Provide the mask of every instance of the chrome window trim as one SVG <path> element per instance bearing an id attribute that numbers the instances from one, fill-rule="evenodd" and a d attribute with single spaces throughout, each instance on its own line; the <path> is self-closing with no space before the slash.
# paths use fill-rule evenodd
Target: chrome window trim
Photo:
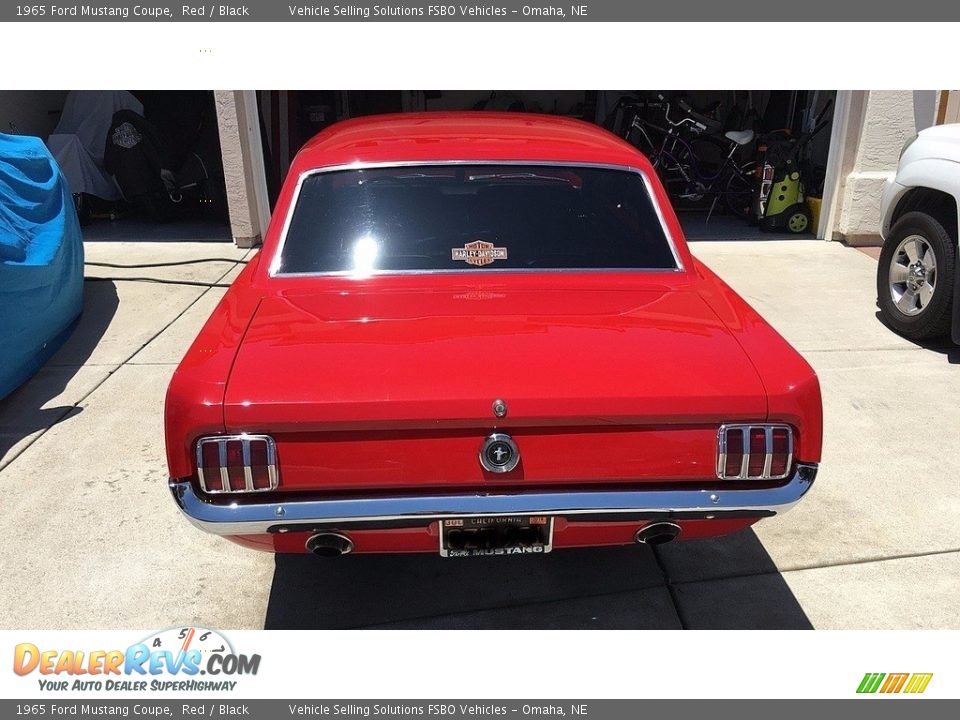
<path id="1" fill-rule="evenodd" d="M 196 442 L 195 455 L 198 480 L 202 491 L 207 494 L 216 495 L 260 493 L 275 491 L 279 483 L 276 444 L 273 438 L 269 435 L 241 433 L 241 434 L 199 437 Z M 245 489 L 241 490 L 231 490 L 227 465 L 227 443 L 233 441 L 242 441 Z M 266 488 L 255 488 L 253 484 L 250 447 L 249 442 L 262 441 L 267 444 L 267 468 L 269 483 Z M 222 490 L 211 489 L 207 487 L 203 466 L 203 445 L 216 443 L 218 447 Z"/>
<path id="2" fill-rule="evenodd" d="M 780 480 L 785 479 L 790 476 L 793 462 L 794 440 L 794 434 L 792 426 L 782 423 L 736 423 L 720 425 L 717 436 L 717 477 L 722 480 L 742 480 L 757 481 Z M 739 431 L 743 433 L 743 457 L 739 474 L 735 476 L 725 474 L 727 455 L 727 435 L 728 431 Z M 770 474 L 772 464 L 773 432 L 779 429 L 786 430 L 788 446 L 786 468 L 785 473 L 775 476 Z M 763 467 L 760 475 L 749 475 L 750 446 L 750 432 L 755 429 L 763 429 L 765 434 L 765 454 Z"/>
<path id="3" fill-rule="evenodd" d="M 676 241 L 668 227 L 662 210 L 654 195 L 649 177 L 642 169 L 629 165 L 584 162 L 509 160 L 460 160 L 428 161 L 362 162 L 334 165 L 307 170 L 299 175 L 289 209 L 284 219 L 279 242 L 269 265 L 268 276 L 272 278 L 335 277 L 355 278 L 357 274 L 348 270 L 312 272 L 278 272 L 286 240 L 305 180 L 314 175 L 325 173 L 398 167 L 441 167 L 451 165 L 489 165 L 547 167 L 566 167 L 611 170 L 638 174 L 642 179 L 647 196 L 653 207 L 675 262 L 676 268 L 574 268 L 527 269 L 523 268 L 480 270 L 474 269 L 450 270 L 376 270 L 363 274 L 363 279 L 381 276 L 443 274 L 475 274 L 564 272 L 586 274 L 593 273 L 684 272 L 685 268 L 676 245 Z"/>
<path id="4" fill-rule="evenodd" d="M 427 524 L 445 518 L 540 514 L 586 520 L 599 517 L 606 522 L 628 519 L 720 519 L 726 517 L 763 517 L 780 514 L 790 509 L 808 492 L 815 480 L 818 466 L 810 463 L 798 463 L 786 483 L 774 487 L 756 488 L 718 489 L 717 485 L 657 490 L 579 490 L 549 492 L 479 493 L 452 495 L 353 497 L 306 500 L 274 498 L 264 502 L 218 504 L 205 499 L 196 493 L 190 482 L 170 481 L 172 497 L 190 522 L 202 530 L 219 535 L 243 535 L 309 529 L 320 526 L 343 527 L 366 524 L 381 524 L 401 521 Z"/>

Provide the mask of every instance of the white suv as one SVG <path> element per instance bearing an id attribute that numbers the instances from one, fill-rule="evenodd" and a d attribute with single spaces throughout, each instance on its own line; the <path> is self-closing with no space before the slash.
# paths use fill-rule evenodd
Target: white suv
<path id="1" fill-rule="evenodd" d="M 904 145 L 895 178 L 886 182 L 881 203 L 883 246 L 879 261 L 877 281 L 878 303 L 884 321 L 897 332 L 912 340 L 923 340 L 952 334 L 953 341 L 960 344 L 960 303 L 953 300 L 960 295 L 960 275 L 957 271 L 958 249 L 958 210 L 960 194 L 960 123 L 933 127 L 922 131 Z"/>

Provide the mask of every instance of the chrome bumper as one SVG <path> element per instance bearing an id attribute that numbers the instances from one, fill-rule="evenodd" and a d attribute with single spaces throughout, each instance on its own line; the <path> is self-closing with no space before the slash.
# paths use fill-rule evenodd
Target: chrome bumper
<path id="1" fill-rule="evenodd" d="M 706 519 L 740 517 L 766 517 L 787 511 L 811 488 L 817 472 L 817 465 L 799 464 L 785 485 L 769 488 L 723 490 L 721 484 L 712 489 L 577 491 L 343 498 L 319 500 L 292 500 L 288 502 L 215 503 L 201 499 L 188 482 L 171 482 L 170 487 L 175 501 L 190 521 L 199 528 L 218 535 L 244 535 L 351 526 L 357 529 L 415 526 L 450 517 L 542 514 L 586 521 L 620 521 L 666 519 Z"/>

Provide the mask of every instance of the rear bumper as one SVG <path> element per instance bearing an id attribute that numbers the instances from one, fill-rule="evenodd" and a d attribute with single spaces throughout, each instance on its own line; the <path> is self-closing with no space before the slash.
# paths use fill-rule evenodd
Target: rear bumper
<path id="1" fill-rule="evenodd" d="M 709 489 L 583 491 L 546 492 L 345 498 L 280 502 L 225 503 L 207 501 L 198 496 L 189 482 L 171 482 L 170 487 L 175 501 L 190 521 L 201 530 L 220 535 L 237 536 L 338 527 L 373 529 L 420 526 L 448 517 L 542 514 L 567 518 L 571 521 L 610 522 L 663 519 L 714 519 L 744 517 L 761 518 L 783 513 L 799 501 L 812 486 L 817 472 L 817 465 L 799 463 L 787 483 L 774 488 L 723 489 L 722 485 Z"/>

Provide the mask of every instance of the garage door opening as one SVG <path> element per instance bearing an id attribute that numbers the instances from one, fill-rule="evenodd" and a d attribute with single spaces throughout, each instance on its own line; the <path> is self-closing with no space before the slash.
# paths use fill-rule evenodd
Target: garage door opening
<path id="1" fill-rule="evenodd" d="M 651 159 L 665 185 L 689 239 L 721 239 L 809 237 L 817 232 L 828 163 L 835 91 L 707 91 L 677 90 L 626 93 L 602 92 L 598 109 L 603 125 L 640 149 Z"/>
<path id="2" fill-rule="evenodd" d="M 520 91 L 271 91 L 258 92 L 264 155 L 271 207 L 295 154 L 313 135 L 338 120 L 385 112 L 476 110 L 548 113 L 577 118 L 603 126 L 640 149 L 653 162 L 670 195 L 689 240 L 810 238 L 816 236 L 828 163 L 835 91 L 803 90 Z"/>
<path id="3" fill-rule="evenodd" d="M 213 92 L 204 91 L 30 91 L 5 93 L 5 132 L 38 136 L 45 142 L 63 172 L 75 200 L 85 240 L 227 241 L 231 239 L 224 182 L 223 164 Z"/>

